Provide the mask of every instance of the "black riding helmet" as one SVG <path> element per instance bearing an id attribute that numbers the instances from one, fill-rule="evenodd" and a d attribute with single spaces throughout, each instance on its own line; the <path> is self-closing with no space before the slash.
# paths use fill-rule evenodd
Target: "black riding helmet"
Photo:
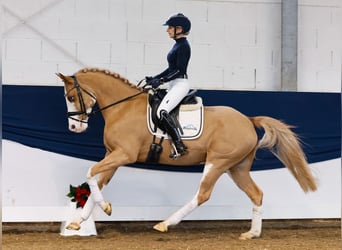
<path id="1" fill-rule="evenodd" d="M 191 23 L 189 19 L 181 13 L 180 13 L 173 15 L 168 18 L 168 20 L 162 25 L 167 26 L 178 27 L 182 27 L 182 33 L 176 34 L 175 35 L 183 34 L 187 34 L 190 31 L 191 27 Z"/>

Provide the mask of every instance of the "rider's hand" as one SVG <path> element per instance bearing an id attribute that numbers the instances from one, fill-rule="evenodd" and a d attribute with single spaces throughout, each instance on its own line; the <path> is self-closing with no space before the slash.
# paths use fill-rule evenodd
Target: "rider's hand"
<path id="1" fill-rule="evenodd" d="M 152 79 L 147 83 L 151 85 L 153 89 L 155 89 L 160 86 L 163 82 L 162 79 L 154 78 L 156 79 Z"/>
<path id="2" fill-rule="evenodd" d="M 148 83 L 149 84 L 153 78 L 152 76 L 146 76 L 145 79 L 146 83 Z"/>

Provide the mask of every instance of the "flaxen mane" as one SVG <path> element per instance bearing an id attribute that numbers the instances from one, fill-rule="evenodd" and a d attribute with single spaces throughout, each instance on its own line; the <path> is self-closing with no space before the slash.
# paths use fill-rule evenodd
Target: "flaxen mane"
<path id="1" fill-rule="evenodd" d="M 126 78 L 115 72 L 109 71 L 111 70 L 97 68 L 93 67 L 88 67 L 90 68 L 84 68 L 78 71 L 77 73 L 97 72 L 112 76 L 113 77 L 116 79 L 120 79 L 121 80 L 125 83 L 130 85 L 132 87 L 140 89 L 140 88 L 136 86 L 136 85 L 132 83 Z"/>

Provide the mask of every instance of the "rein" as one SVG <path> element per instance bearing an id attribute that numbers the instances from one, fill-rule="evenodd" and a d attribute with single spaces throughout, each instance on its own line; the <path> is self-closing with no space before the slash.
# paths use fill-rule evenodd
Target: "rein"
<path id="1" fill-rule="evenodd" d="M 75 120 L 79 122 L 87 123 L 87 121 L 80 120 L 73 117 L 71 116 L 80 115 L 85 115 L 89 117 L 97 113 L 116 105 L 129 100 L 141 94 L 146 93 L 146 89 L 144 89 L 140 92 L 136 94 L 126 97 L 120 100 L 105 106 L 96 110 L 92 110 L 91 112 L 87 112 L 83 97 L 82 92 L 83 91 L 92 98 L 96 101 L 96 96 L 90 92 L 80 86 L 78 81 L 75 75 L 72 75 L 71 78 L 73 78 L 74 82 L 74 87 L 68 91 L 65 95 L 66 96 L 71 90 L 76 89 L 80 104 L 81 110 L 82 111 L 78 111 L 68 112 L 67 113 L 68 118 Z"/>

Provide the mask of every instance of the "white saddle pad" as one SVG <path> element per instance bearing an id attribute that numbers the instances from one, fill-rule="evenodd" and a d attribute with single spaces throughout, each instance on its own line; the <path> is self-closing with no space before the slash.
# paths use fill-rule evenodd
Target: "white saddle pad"
<path id="1" fill-rule="evenodd" d="M 203 129 L 203 106 L 201 97 L 196 97 L 198 103 L 196 104 L 185 105 L 181 105 L 178 119 L 180 124 L 183 131 L 183 134 L 180 133 L 183 140 L 187 140 L 196 139 L 201 136 Z M 152 110 L 150 106 L 151 105 L 147 105 L 147 125 L 150 133 L 158 137 L 159 138 L 163 137 L 168 138 L 168 135 L 158 128 L 156 132 L 154 132 L 154 124 L 152 120 L 151 112 Z"/>

